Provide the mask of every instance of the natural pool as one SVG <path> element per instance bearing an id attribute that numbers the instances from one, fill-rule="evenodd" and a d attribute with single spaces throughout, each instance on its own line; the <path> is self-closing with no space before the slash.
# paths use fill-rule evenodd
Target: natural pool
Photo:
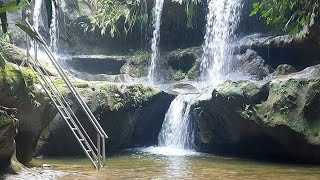
<path id="1" fill-rule="evenodd" d="M 207 154 L 199 153 L 195 153 L 185 154 L 181 156 L 172 154 L 169 156 L 156 154 L 148 152 L 134 151 L 130 151 L 117 155 L 109 156 L 106 163 L 106 167 L 99 171 L 93 169 L 90 163 L 87 159 L 79 158 L 53 158 L 33 159 L 30 165 L 33 167 L 30 172 L 25 172 L 20 175 L 12 176 L 6 179 L 59 179 L 66 180 L 107 179 L 215 179 L 219 180 L 232 179 L 277 179 L 316 180 L 320 179 L 320 166 L 306 165 L 299 165 L 279 163 L 260 162 L 249 160 L 233 158 L 219 157 Z M 53 166 L 49 170 L 37 168 L 43 164 L 49 164 Z"/>

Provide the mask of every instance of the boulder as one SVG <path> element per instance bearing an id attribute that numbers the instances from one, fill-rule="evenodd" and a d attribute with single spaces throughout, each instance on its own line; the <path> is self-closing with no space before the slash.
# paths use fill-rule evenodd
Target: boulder
<path id="1" fill-rule="evenodd" d="M 234 70 L 235 69 L 243 73 L 247 76 L 254 79 L 261 80 L 269 75 L 273 72 L 273 68 L 266 64 L 265 60 L 260 56 L 258 54 L 256 51 L 249 49 L 247 49 L 245 53 L 237 56 L 237 61 L 232 65 Z"/>
<path id="2" fill-rule="evenodd" d="M 267 36 L 260 34 L 254 34 L 243 37 L 239 40 L 237 45 L 243 54 L 247 49 L 251 49 L 257 52 L 259 56 L 261 56 L 271 67 L 276 68 L 282 64 L 289 64 L 293 66 L 298 70 L 302 70 L 307 67 L 315 65 L 320 63 L 319 61 L 320 53 L 318 44 L 313 42 L 309 39 L 303 39 L 303 40 L 295 38 L 290 35 L 274 36 Z"/>
<path id="3" fill-rule="evenodd" d="M 295 67 L 292 66 L 287 64 L 282 64 L 284 65 L 279 65 L 275 71 L 274 75 L 275 73 L 275 77 L 276 76 L 286 75 L 297 72 L 297 69 L 296 71 Z"/>
<path id="4" fill-rule="evenodd" d="M 33 155 L 33 151 L 39 136 L 42 131 L 53 118 L 57 112 L 54 107 L 48 99 L 45 93 L 40 88 L 35 77 L 35 76 L 29 68 L 21 68 L 22 72 L 19 69 L 2 59 L 0 59 L 0 105 L 10 108 L 16 108 L 18 113 L 14 116 L 19 120 L 18 133 L 15 138 L 16 142 L 16 150 L 17 159 L 22 163 L 28 163 L 32 159 Z"/>
<path id="5" fill-rule="evenodd" d="M 318 74 L 320 69 L 317 65 L 306 70 L 285 76 L 280 76 L 267 83 L 260 82 L 240 81 L 234 82 L 228 81 L 217 87 L 212 94 L 212 98 L 194 103 L 192 116 L 198 127 L 198 133 L 196 141 L 199 149 L 220 154 L 225 154 L 248 157 L 282 159 L 289 159 L 293 161 L 313 163 L 320 163 L 320 143 L 319 134 L 320 110 L 317 105 L 320 101 L 319 88 L 320 90 L 320 80 Z M 309 75 L 305 74 L 310 71 Z"/>
<path id="6" fill-rule="evenodd" d="M 109 151 L 132 147 L 156 144 L 158 134 L 161 128 L 164 116 L 174 96 L 166 94 L 158 89 L 149 86 L 139 85 L 125 85 L 109 83 L 105 82 L 101 83 L 93 82 L 88 82 L 88 87 L 78 89 L 81 95 L 95 115 L 103 128 L 109 136 L 107 147 Z M 57 115 L 49 125 L 43 132 L 38 143 L 36 155 L 76 155 L 83 154 L 82 149 L 74 137 L 71 131 L 60 115 Z M 91 137 L 95 140 L 96 135 L 91 125 L 88 121 L 85 115 L 74 102 L 70 94 L 65 92 L 70 102 L 71 106 L 75 111 L 83 125 L 86 129 Z"/>

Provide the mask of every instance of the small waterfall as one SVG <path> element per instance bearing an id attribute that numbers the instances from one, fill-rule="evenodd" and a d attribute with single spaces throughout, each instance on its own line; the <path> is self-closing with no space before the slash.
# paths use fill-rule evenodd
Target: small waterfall
<path id="1" fill-rule="evenodd" d="M 156 0 L 155 3 L 153 10 L 154 15 L 153 18 L 153 28 L 154 28 L 152 41 L 151 50 L 152 48 L 151 62 L 147 78 L 148 78 L 149 82 L 154 83 L 157 77 L 156 70 L 157 66 L 157 62 L 156 62 L 159 56 L 159 52 L 160 34 L 160 29 L 162 12 L 163 8 L 164 0 Z"/>
<path id="2" fill-rule="evenodd" d="M 235 34 L 237 28 L 240 20 L 240 14 L 242 6 L 242 0 L 210 0 L 208 3 L 209 7 L 209 11 L 207 17 L 205 40 L 203 46 L 203 56 L 201 64 L 201 72 L 202 76 L 205 80 L 209 81 L 209 85 L 210 84 L 217 80 L 222 80 L 230 71 L 229 64 L 232 63 L 231 56 L 235 50 L 229 45 L 232 44 Z"/>
<path id="3" fill-rule="evenodd" d="M 148 31 L 148 18 L 147 5 L 147 1 L 145 0 L 141 0 L 140 3 L 140 26 L 141 44 L 141 49 L 145 49 L 146 48 Z"/>
<path id="4" fill-rule="evenodd" d="M 42 4 L 43 0 L 35 0 L 35 3 L 33 13 L 33 26 L 35 29 L 35 30 L 39 31 L 39 26 L 42 25 L 43 22 L 41 16 Z"/>
<path id="5" fill-rule="evenodd" d="M 162 128 L 158 137 L 158 145 L 161 147 L 166 147 L 180 149 L 192 149 L 194 144 L 193 140 L 194 140 L 193 128 L 191 123 L 189 120 L 189 115 L 191 108 L 193 102 L 197 96 L 196 94 L 180 94 L 173 100 L 165 116 L 165 119 Z"/>
<path id="6" fill-rule="evenodd" d="M 58 10 L 56 6 L 57 6 L 54 2 L 53 0 L 52 3 L 52 19 L 50 27 L 50 47 L 52 51 L 52 52 L 56 53 L 58 49 L 57 48 L 57 43 L 59 34 L 58 33 Z"/>

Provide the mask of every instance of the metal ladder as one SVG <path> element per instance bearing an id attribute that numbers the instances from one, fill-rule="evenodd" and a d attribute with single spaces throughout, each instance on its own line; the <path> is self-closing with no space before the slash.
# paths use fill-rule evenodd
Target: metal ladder
<path id="1" fill-rule="evenodd" d="M 34 45 L 34 58 L 30 53 L 30 39 L 28 35 L 26 35 L 27 43 L 27 59 L 21 65 L 27 64 L 34 72 L 40 83 L 42 87 L 48 95 L 52 101 L 62 117 L 65 121 L 69 127 L 82 148 L 85 154 L 90 160 L 94 167 L 98 170 L 105 165 L 105 142 L 108 137 L 103 129 L 87 105 L 76 90 L 74 86 L 70 81 L 63 70 L 61 66 L 47 45 L 40 33 L 35 30 L 30 24 L 27 19 L 26 21 L 27 27 L 33 30 L 37 35 L 39 39 L 33 41 Z M 38 46 L 42 46 L 45 52 L 74 97 L 81 108 L 86 115 L 96 131 L 97 135 L 97 139 L 95 143 L 88 134 L 71 108 L 65 97 L 61 93 L 53 82 L 49 75 L 47 71 L 43 69 L 38 59 L 37 54 Z"/>

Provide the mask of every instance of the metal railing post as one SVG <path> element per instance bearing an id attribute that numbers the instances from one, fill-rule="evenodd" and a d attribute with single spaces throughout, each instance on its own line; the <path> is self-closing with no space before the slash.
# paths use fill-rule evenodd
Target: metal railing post
<path id="1" fill-rule="evenodd" d="M 102 147 L 103 161 L 103 166 L 105 166 L 105 161 L 106 157 L 105 150 L 105 138 L 106 137 L 102 136 Z"/>
<path id="2" fill-rule="evenodd" d="M 98 150 L 97 154 L 98 160 L 98 165 L 97 163 L 98 170 L 100 170 L 101 164 L 101 141 L 100 143 L 101 139 L 100 137 L 101 137 L 99 133 L 97 133 L 97 150 Z"/>

